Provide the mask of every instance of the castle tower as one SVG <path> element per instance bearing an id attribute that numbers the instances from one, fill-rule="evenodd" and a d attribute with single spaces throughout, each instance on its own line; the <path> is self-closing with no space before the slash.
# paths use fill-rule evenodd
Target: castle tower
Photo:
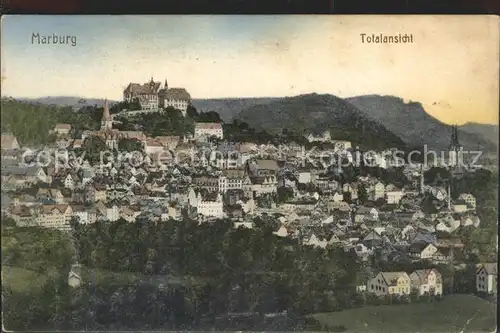
<path id="1" fill-rule="evenodd" d="M 109 100 L 105 99 L 104 104 L 104 108 L 102 117 L 101 122 L 101 130 L 113 129 L 112 128 L 112 123 L 113 123 L 111 115 L 110 116 L 108 101 Z"/>

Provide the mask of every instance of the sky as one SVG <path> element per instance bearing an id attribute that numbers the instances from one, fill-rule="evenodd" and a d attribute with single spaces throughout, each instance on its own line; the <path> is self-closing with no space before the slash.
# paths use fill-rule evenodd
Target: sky
<path id="1" fill-rule="evenodd" d="M 145 83 L 153 77 L 155 81 L 168 81 L 170 87 L 184 87 L 195 98 L 294 96 L 314 92 L 346 97 L 370 94 L 391 95 L 422 103 L 427 112 L 446 123 L 459 124 L 470 122 L 498 124 L 499 60 L 499 18 L 494 16 L 322 16 L 318 15 L 268 16 L 24 16 L 2 16 L 1 55 L 2 95 L 17 97 L 75 96 L 121 100 L 124 87 L 130 82 Z M 401 33 L 413 34 L 413 44 L 362 44 L 361 33 L 394 35 Z M 32 44 L 32 33 L 41 35 L 76 36 L 76 46 Z"/>

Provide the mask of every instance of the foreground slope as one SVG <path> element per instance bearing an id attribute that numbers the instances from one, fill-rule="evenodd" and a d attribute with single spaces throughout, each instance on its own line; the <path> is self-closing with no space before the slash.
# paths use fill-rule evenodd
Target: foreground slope
<path id="1" fill-rule="evenodd" d="M 441 301 L 425 302 L 399 305 L 368 306 L 360 308 L 328 313 L 323 313 L 312 315 L 322 324 L 330 327 L 343 326 L 347 329 L 346 332 L 432 332 L 494 332 L 496 325 L 496 305 L 472 295 L 448 295 Z"/>

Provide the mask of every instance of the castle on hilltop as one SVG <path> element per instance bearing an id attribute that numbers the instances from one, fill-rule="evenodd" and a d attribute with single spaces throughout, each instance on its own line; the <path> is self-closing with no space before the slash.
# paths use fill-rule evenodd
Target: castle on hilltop
<path id="1" fill-rule="evenodd" d="M 136 99 L 139 101 L 142 110 L 148 110 L 152 111 L 164 109 L 171 107 L 181 111 L 184 116 L 186 116 L 187 108 L 191 101 L 191 97 L 185 88 L 170 88 L 166 79 L 162 88 L 162 82 L 155 82 L 152 77 L 151 80 L 143 84 L 133 83 L 129 83 L 123 92 L 123 97 L 124 101 L 130 102 Z"/>

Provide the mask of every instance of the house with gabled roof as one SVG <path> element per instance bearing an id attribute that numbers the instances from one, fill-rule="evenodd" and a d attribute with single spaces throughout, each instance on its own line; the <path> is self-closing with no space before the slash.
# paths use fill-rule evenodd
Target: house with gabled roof
<path id="1" fill-rule="evenodd" d="M 497 263 L 485 263 L 477 265 L 476 276 L 476 288 L 477 292 L 484 292 L 490 294 L 497 294 L 497 278 L 498 276 Z"/>
<path id="2" fill-rule="evenodd" d="M 1 150 L 9 150 L 20 149 L 20 146 L 15 136 L 11 134 L 1 134 L 0 146 Z"/>
<path id="3" fill-rule="evenodd" d="M 433 268 L 434 269 L 428 269 L 416 270 L 410 274 L 411 284 L 411 289 L 416 291 L 420 295 L 430 294 L 433 295 L 443 295 L 443 282 L 441 273 L 437 270 Z"/>
<path id="4" fill-rule="evenodd" d="M 82 282 L 82 269 L 81 265 L 77 264 L 72 265 L 72 266 L 68 275 L 68 285 L 73 288 L 76 288 L 80 286 Z"/>
<path id="5" fill-rule="evenodd" d="M 367 287 L 367 291 L 372 293 L 378 296 L 393 295 L 410 295 L 411 281 L 410 276 L 406 272 L 400 271 L 402 272 L 380 272 L 372 279 L 368 281 Z"/>

